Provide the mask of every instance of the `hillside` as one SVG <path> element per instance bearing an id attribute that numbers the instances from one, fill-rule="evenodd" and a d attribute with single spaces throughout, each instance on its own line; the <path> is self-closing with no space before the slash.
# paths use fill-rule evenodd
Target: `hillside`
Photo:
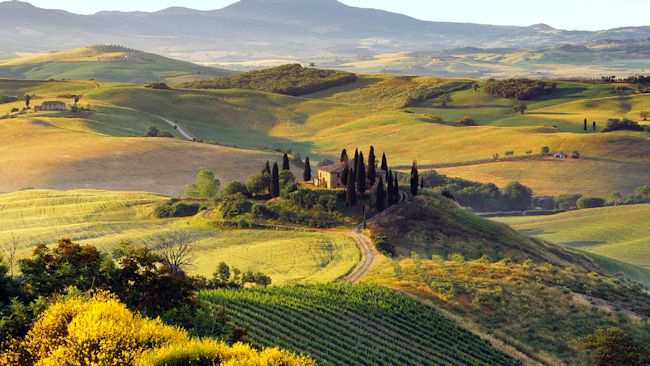
<path id="1" fill-rule="evenodd" d="M 248 330 L 248 337 L 256 344 L 263 346 L 279 346 L 298 353 L 308 353 L 316 359 L 319 365 L 387 364 L 511 365 L 520 364 L 494 348 L 488 342 L 461 328 L 438 313 L 434 308 L 384 288 L 375 286 L 330 284 L 322 286 L 296 286 L 238 291 L 218 290 L 201 293 L 201 298 L 215 307 L 225 306 L 236 324 Z"/>
<path id="2" fill-rule="evenodd" d="M 200 81 L 181 83 L 179 87 L 188 88 L 211 89 L 245 89 L 296 96 L 308 94 L 351 83 L 357 80 L 357 76 L 351 73 L 329 70 L 310 68 L 304 68 L 298 64 L 290 64 L 257 71 L 253 71 L 232 76 Z"/>
<path id="3" fill-rule="evenodd" d="M 249 270 L 260 271 L 270 275 L 274 284 L 328 282 L 333 281 L 346 274 L 359 262 L 360 253 L 353 240 L 341 233 L 291 232 L 252 230 L 218 230 L 202 224 L 201 219 L 157 219 L 151 216 L 155 205 L 167 201 L 167 197 L 146 193 L 115 192 L 91 190 L 59 191 L 45 190 L 28 190 L 0 195 L 0 247 L 7 248 L 15 237 L 19 242 L 18 258 L 22 258 L 31 254 L 36 245 L 43 243 L 51 244 L 62 238 L 69 238 L 81 244 L 91 244 L 103 251 L 110 252 L 125 240 L 137 245 L 155 246 L 158 235 L 187 235 L 193 244 L 194 262 L 191 272 L 210 278 L 221 261 L 245 271 Z"/>
<path id="4" fill-rule="evenodd" d="M 59 79 L 71 79 L 76 80 L 95 79 L 101 81 L 107 81 L 133 83 L 145 83 L 157 81 L 163 81 L 172 83 L 228 75 L 233 72 L 220 69 L 202 66 L 120 46 L 92 46 L 88 47 L 0 61 L 0 78 L 29 79 L 36 80 Z"/>
<path id="5" fill-rule="evenodd" d="M 369 230 L 376 242 L 382 237 L 394 246 L 399 256 L 394 258 L 381 257 L 364 282 L 385 285 L 446 309 L 466 326 L 489 334 L 532 359 L 544 364 L 582 364 L 576 347 L 578 339 L 592 333 L 597 329 L 618 326 L 626 329 L 637 337 L 641 344 L 646 343 L 650 336 L 646 323 L 650 314 L 647 294 L 640 286 L 607 274 L 609 260 L 602 258 L 596 261 L 584 255 L 544 241 L 528 238 L 504 225 L 479 218 L 460 208 L 447 199 L 435 195 L 418 197 L 412 202 L 372 225 Z"/>
<path id="6" fill-rule="evenodd" d="M 635 225 L 634 222 L 643 223 L 650 217 L 650 205 L 630 205 L 573 211 L 550 216 L 509 218 L 498 218 L 498 220 L 507 224 L 524 233 L 589 252 L 608 257 L 627 263 L 650 268 L 650 229 L 645 225 Z"/>

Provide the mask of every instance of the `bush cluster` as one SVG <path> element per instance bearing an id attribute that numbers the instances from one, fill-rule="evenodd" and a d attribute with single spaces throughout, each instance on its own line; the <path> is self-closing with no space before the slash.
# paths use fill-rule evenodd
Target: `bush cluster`
<path id="1" fill-rule="evenodd" d="M 523 100 L 531 100 L 543 95 L 551 94 L 556 88 L 557 84 L 552 82 L 547 82 L 536 80 L 525 79 L 507 79 L 503 80 L 489 79 L 485 84 L 484 89 L 487 94 L 496 97 Z"/>

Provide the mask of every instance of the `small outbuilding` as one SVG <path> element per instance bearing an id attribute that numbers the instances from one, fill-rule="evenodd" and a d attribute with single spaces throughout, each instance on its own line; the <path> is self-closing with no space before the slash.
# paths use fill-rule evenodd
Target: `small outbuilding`
<path id="1" fill-rule="evenodd" d="M 39 106 L 35 106 L 34 109 L 35 112 L 46 111 L 66 111 L 67 109 L 66 105 L 64 102 L 56 101 L 46 101 Z"/>

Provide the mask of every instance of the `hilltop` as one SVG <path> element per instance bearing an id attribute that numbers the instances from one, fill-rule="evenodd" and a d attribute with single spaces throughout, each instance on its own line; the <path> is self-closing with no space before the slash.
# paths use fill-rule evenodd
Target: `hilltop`
<path id="1" fill-rule="evenodd" d="M 31 56 L 0 61 L 0 78 L 29 79 L 35 80 L 58 79 L 95 79 L 101 81 L 136 83 L 143 83 L 159 81 L 172 82 L 179 82 L 228 75 L 233 73 L 220 69 L 202 66 L 120 46 L 109 46 L 100 45 Z"/>

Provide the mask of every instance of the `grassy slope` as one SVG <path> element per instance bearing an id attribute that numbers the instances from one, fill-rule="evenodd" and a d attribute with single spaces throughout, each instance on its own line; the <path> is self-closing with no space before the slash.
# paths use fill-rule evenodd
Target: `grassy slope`
<path id="1" fill-rule="evenodd" d="M 160 80 L 169 82 L 184 81 L 188 77 L 199 79 L 230 74 L 228 71 L 201 66 L 148 53 L 127 51 L 105 52 L 89 47 L 21 58 L 16 58 L 0 62 L 0 77 L 23 79 L 95 79 L 105 81 L 143 83 Z"/>
<path id="2" fill-rule="evenodd" d="M 513 365 L 517 363 L 467 331 L 442 316 L 433 308 L 387 289 L 375 286 L 334 284 L 323 286 L 299 286 L 238 291 L 219 290 L 202 293 L 202 298 L 218 307 L 225 306 L 236 325 L 247 328 L 252 341 L 263 346 L 281 346 L 296 352 L 305 352 L 315 357 L 318 363 L 324 365 L 383 364 L 403 365 L 412 364 Z"/>
<path id="3" fill-rule="evenodd" d="M 364 281 L 389 286 L 442 306 L 453 313 L 534 359 L 550 364 L 559 359 L 563 363 L 573 364 L 582 362 L 575 358 L 577 339 L 601 327 L 617 326 L 628 327 L 641 338 L 650 336 L 644 323 L 650 313 L 647 294 L 621 283 L 618 279 L 591 271 L 615 270 L 610 266 L 600 270 L 596 265 L 605 263 L 550 243 L 528 238 L 503 225 L 476 217 L 442 197 L 421 197 L 382 220 L 370 230 L 376 236 L 383 235 L 396 246 L 400 257 L 392 260 L 382 256 Z M 447 261 L 442 259 L 453 253 L 461 253 L 467 261 Z M 615 312 L 617 308 L 632 310 L 624 314 Z M 515 262 L 495 261 L 509 257 Z M 491 260 L 479 259 L 482 255 L 489 256 Z M 525 258 L 531 258 L 533 262 L 525 263 Z"/>
<path id="4" fill-rule="evenodd" d="M 650 228 L 645 224 L 650 218 L 650 205 L 631 205 L 573 211 L 551 216 L 508 218 L 499 218 L 498 220 L 504 222 L 525 233 L 548 240 L 577 248 L 621 261 L 650 268 Z"/>
<path id="5" fill-rule="evenodd" d="M 155 204 L 168 198 L 148 193 L 125 193 L 90 190 L 66 191 L 32 190 L 0 195 L 0 246 L 6 246 L 10 243 L 12 236 L 18 238 L 20 243 L 19 256 L 27 256 L 37 243 L 52 243 L 63 237 L 85 244 L 92 244 L 107 252 L 124 240 L 129 240 L 136 244 L 152 244 L 156 235 L 179 231 L 189 231 L 194 240 L 195 250 L 195 272 L 208 277 L 212 275 L 218 263 L 223 261 L 242 270 L 252 270 L 265 272 L 271 276 L 275 284 L 302 282 L 330 282 L 345 274 L 358 263 L 360 254 L 353 241 L 342 234 L 262 231 L 250 230 L 215 230 L 195 223 L 190 219 L 155 219 L 150 216 Z"/>

